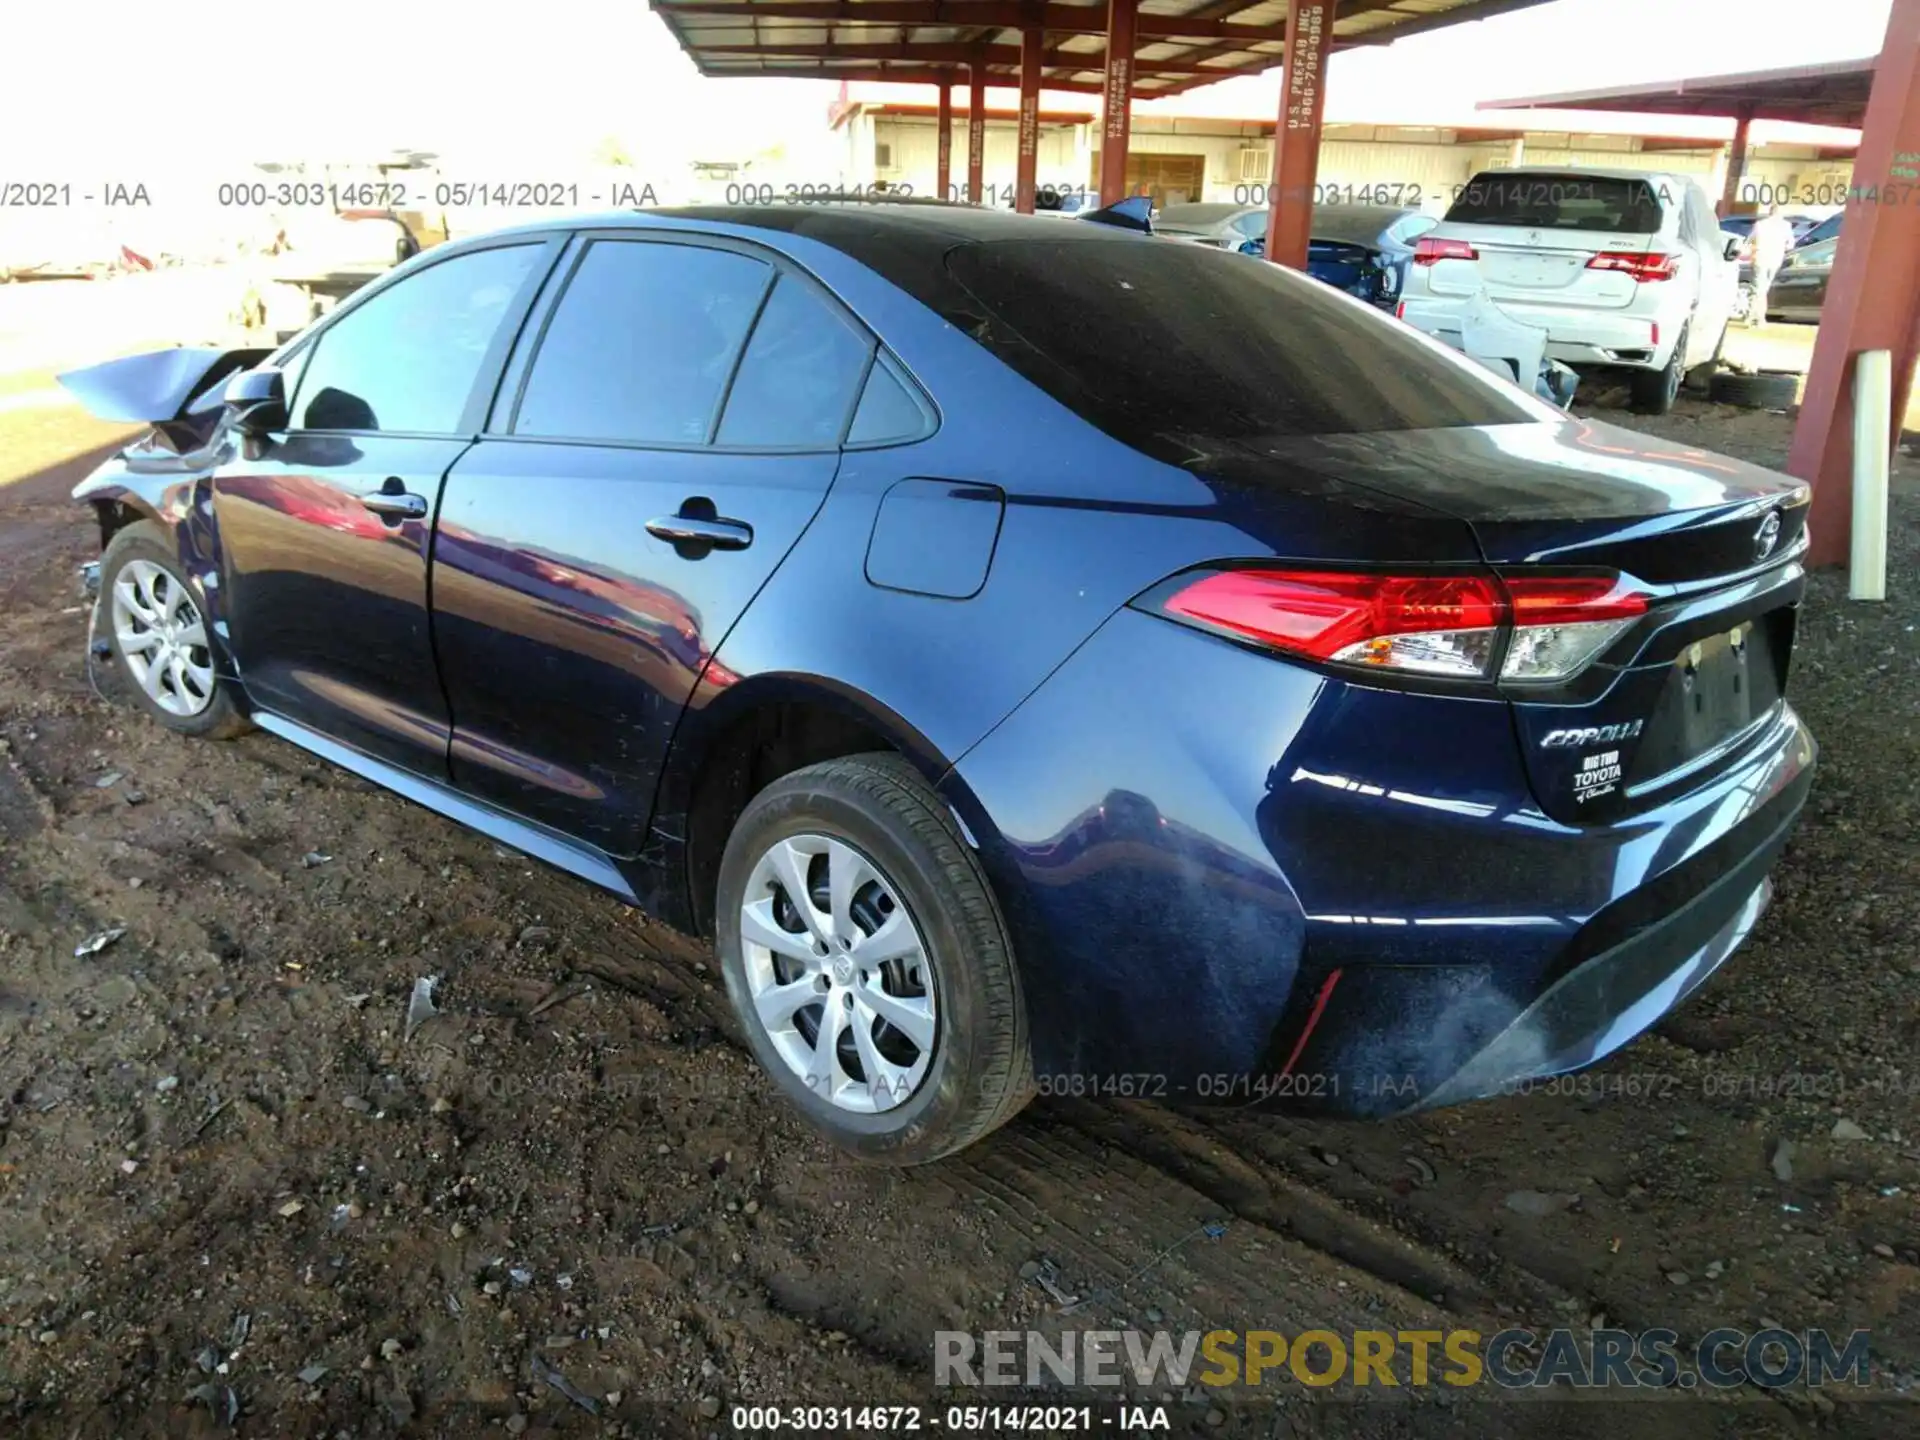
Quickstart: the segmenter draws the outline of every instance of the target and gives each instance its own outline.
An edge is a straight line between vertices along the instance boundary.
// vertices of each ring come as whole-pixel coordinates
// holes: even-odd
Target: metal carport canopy
[[[1598,110],[1647,114],[1680,114],[1731,117],[1856,128],[1862,125],[1875,72],[1874,56],[1835,62],[1579,91],[1552,95],[1484,101],[1478,108],[1485,110],[1534,109]]]
[[[941,84],[965,66],[981,63],[988,84],[1019,85],[1023,31],[1037,29],[1049,36],[1039,62],[1045,89],[1105,93],[1109,0],[756,0],[650,0],[701,74]],[[1139,0],[1134,16],[1133,95],[1156,99],[1235,75],[1257,73],[1284,63],[1290,0]],[[1547,0],[1346,0],[1332,23],[1332,49],[1371,45],[1539,4]]]

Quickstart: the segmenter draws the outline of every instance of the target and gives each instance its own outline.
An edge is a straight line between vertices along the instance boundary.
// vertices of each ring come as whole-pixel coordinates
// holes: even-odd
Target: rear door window
[[[533,361],[513,423],[515,435],[675,446],[707,445],[728,382],[774,273],[770,264],[739,252],[677,243],[601,239],[588,246],[557,305]]]
[[[1663,215],[1662,199],[1655,183],[1643,179],[1563,173],[1489,171],[1475,175],[1445,214],[1446,222],[1552,230],[1573,230],[1652,235],[1660,232]]]
[[[729,394],[716,442],[726,447],[831,448],[839,444],[871,353],[873,343],[802,281],[787,273],[779,278],[757,322]]]

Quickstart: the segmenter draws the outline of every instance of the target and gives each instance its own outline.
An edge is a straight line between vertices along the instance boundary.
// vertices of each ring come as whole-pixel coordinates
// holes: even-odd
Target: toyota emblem
[[[1762,521],[1754,536],[1754,556],[1756,562],[1765,561],[1776,547],[1781,529],[1781,520],[1778,511],[1770,511]]]

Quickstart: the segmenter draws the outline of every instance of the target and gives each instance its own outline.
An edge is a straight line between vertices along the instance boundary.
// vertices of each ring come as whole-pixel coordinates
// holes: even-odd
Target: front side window
[[[403,278],[344,314],[316,338],[293,396],[295,429],[456,434],[489,349],[544,250],[538,243],[492,248],[453,256]]]
[[[706,445],[729,377],[774,273],[768,263],[736,252],[674,242],[595,241],[586,251],[558,303],[535,356],[513,424],[515,435],[678,446]]]

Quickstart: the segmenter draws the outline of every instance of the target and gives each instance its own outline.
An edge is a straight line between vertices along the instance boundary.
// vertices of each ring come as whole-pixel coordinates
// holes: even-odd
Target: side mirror
[[[240,372],[229,381],[223,393],[223,401],[229,410],[232,426],[243,434],[254,435],[285,429],[289,424],[283,375],[279,369],[263,367]]]

